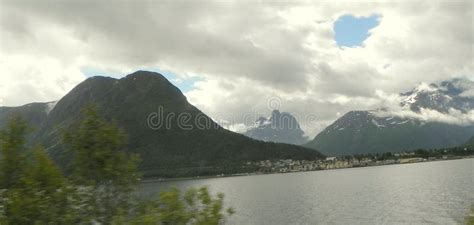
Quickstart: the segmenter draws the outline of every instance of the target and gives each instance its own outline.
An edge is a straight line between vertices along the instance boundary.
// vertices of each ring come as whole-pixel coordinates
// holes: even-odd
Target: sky
[[[368,38],[370,30],[378,25],[379,21],[378,22],[379,17],[377,15],[373,15],[369,17],[355,17],[352,15],[345,15],[340,17],[335,21],[334,26],[334,38],[338,46],[355,47],[359,47],[363,46],[363,42]]]
[[[457,77],[473,79],[473,32],[473,1],[467,1],[336,1],[326,2],[296,1],[292,3],[276,1],[158,1],[138,0],[134,1],[78,0],[0,0],[0,106],[16,106],[28,103],[58,100],[79,83],[91,76],[100,75],[119,78],[137,70],[149,70],[161,73],[182,90],[190,102],[224,126],[235,131],[243,131],[259,115],[269,115],[272,108],[295,114],[307,135],[312,137],[336,119],[351,110],[364,110],[378,108],[390,103],[394,94],[408,91],[422,83],[435,83]]]

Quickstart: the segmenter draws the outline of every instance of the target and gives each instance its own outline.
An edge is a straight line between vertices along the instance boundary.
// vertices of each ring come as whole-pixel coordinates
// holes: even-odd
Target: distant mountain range
[[[257,119],[254,126],[249,129],[243,134],[254,139],[260,140],[268,142],[273,142],[293,144],[300,145],[309,141],[304,135],[296,118],[289,113],[285,112],[281,112],[278,110],[273,110],[271,117],[267,118],[261,117]]]
[[[312,159],[324,157],[318,152],[304,147],[286,144],[279,144],[254,140],[243,135],[226,130],[218,125],[198,109],[189,103],[179,89],[172,85],[168,80],[158,73],[138,71],[120,79],[105,77],[91,77],[78,85],[66,95],[57,102],[43,103],[34,103],[18,107],[0,107],[0,127],[3,127],[11,114],[20,114],[33,129],[28,138],[31,144],[41,143],[54,159],[66,167],[69,162],[70,154],[61,143],[62,131],[81,118],[80,110],[88,103],[94,103],[105,118],[116,122],[128,135],[127,151],[140,154],[142,159],[140,169],[148,176],[170,177],[204,175],[238,172],[244,161],[253,161],[271,159]],[[169,121],[166,126],[149,128],[149,116],[162,110],[164,116],[175,114]],[[205,127],[192,126],[191,128],[178,126],[178,118],[179,114],[186,114],[190,116],[189,121],[197,121]]]
[[[20,115],[25,121],[29,125],[28,139],[31,140],[33,136],[37,134],[38,129],[39,129],[41,124],[45,122],[47,118],[49,113],[54,106],[56,102],[50,102],[46,103],[32,103],[25,105],[17,107],[0,107],[0,128],[5,126],[7,122],[11,115]]]
[[[349,112],[337,120],[308,142],[296,118],[289,113],[274,110],[269,118],[261,117],[243,135],[229,131],[221,127],[198,109],[189,103],[179,89],[174,86],[160,74],[146,71],[138,71],[120,79],[105,77],[91,77],[80,84],[57,102],[33,103],[18,107],[0,107],[0,128],[4,126],[10,115],[15,114],[21,115],[32,129],[27,138],[30,144],[42,143],[55,160],[67,167],[70,154],[61,143],[62,131],[81,119],[80,109],[88,103],[94,103],[106,119],[114,121],[128,133],[127,151],[140,154],[143,160],[140,166],[145,175],[167,177],[204,175],[234,172],[238,171],[243,162],[270,159],[312,159],[324,157],[321,153],[332,156],[358,154],[408,151],[420,148],[440,148],[474,144],[474,125],[400,115],[385,109]],[[455,113],[463,115],[474,111],[474,81],[460,79],[455,79],[437,84],[422,84],[408,92],[400,94],[400,108],[414,115],[421,114],[428,110],[444,115]],[[168,123],[169,127],[150,128],[148,116],[161,111],[164,115],[175,114]],[[190,115],[189,121],[199,121],[205,124],[204,128],[193,127],[189,129],[178,126],[178,117],[181,113]],[[303,147],[289,144],[303,144]]]
[[[316,149],[327,155],[345,155],[367,153],[398,152],[406,150],[452,147],[461,145],[474,135],[474,126],[470,124],[450,123],[440,120],[428,120],[421,118],[407,116],[393,115],[388,111],[382,109],[367,111],[350,111],[325,129],[312,140],[304,146]],[[434,84],[427,85],[423,84],[409,92],[400,94],[401,100],[400,107],[414,115],[421,113],[426,109],[444,115],[452,113],[464,114],[474,109],[474,96],[471,92],[474,86],[474,82],[463,79],[448,80],[438,85]]]

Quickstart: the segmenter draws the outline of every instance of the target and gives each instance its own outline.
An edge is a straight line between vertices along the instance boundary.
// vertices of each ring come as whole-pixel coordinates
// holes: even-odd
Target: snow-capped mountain
[[[400,94],[400,111],[394,112],[389,109],[384,109],[365,111],[353,111],[349,112],[337,120],[320,133],[305,146],[317,149],[328,155],[342,155],[366,153],[396,152],[424,148],[441,148],[461,145],[474,135],[474,121],[470,120],[470,115],[474,115],[474,96],[472,92],[474,88],[474,82],[466,79],[455,79],[435,84],[421,84],[409,92]]]
[[[296,118],[289,113],[285,112],[281,112],[275,109],[272,113],[271,117],[265,118],[266,117],[261,117],[256,120],[254,126],[246,131],[244,134],[249,137],[259,140],[270,142],[286,143],[291,144],[296,144],[298,145],[306,143],[308,140],[304,135]]]
[[[400,95],[404,98],[400,105],[406,107],[415,112],[420,112],[421,108],[435,110],[443,113],[447,113],[451,110],[458,110],[464,113],[466,113],[474,108],[474,82],[466,79],[454,79],[452,80],[443,82],[439,85],[433,84],[428,85],[426,84],[421,84],[416,88],[409,92]]]

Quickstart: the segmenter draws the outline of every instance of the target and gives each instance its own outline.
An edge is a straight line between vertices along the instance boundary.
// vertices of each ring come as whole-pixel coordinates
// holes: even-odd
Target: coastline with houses
[[[354,157],[328,157],[323,160],[317,160],[313,161],[309,160],[294,160],[290,159],[270,160],[264,160],[256,162],[247,162],[247,166],[253,165],[259,169],[257,173],[280,173],[297,172],[312,171],[333,169],[354,168],[358,167],[379,166],[397,164],[401,164],[425,162],[445,160],[450,160],[466,158],[474,158],[474,155],[460,156],[444,155],[440,157],[419,157],[413,152],[408,153],[395,153],[392,158],[386,159],[382,159],[375,157],[371,158],[367,157],[358,158]]]
[[[247,176],[268,174],[283,173],[302,172],[326,170],[364,167],[414,163],[461,159],[468,158],[474,158],[474,148],[453,148],[442,150],[418,150],[410,152],[375,154],[332,157],[326,157],[325,159],[313,160],[300,160],[286,159],[251,161],[244,163],[243,167],[254,168],[254,172],[227,174],[222,174],[210,176],[181,177],[177,178],[146,178],[141,182],[161,182],[183,180],[203,179],[214,178],[240,176]]]

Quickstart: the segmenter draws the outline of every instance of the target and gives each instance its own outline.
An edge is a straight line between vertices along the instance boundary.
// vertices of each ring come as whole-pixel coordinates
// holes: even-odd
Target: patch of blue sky
[[[148,70],[160,73],[161,74],[166,78],[174,85],[176,86],[184,93],[192,90],[195,89],[195,83],[202,80],[203,79],[197,76],[189,77],[178,76],[175,72],[164,70],[162,70],[158,68],[151,68],[153,69],[148,69]]]
[[[367,17],[356,17],[352,15],[344,15],[340,17],[334,24],[335,39],[338,46],[355,47],[359,46],[363,46],[363,42],[369,37],[369,30],[379,25],[380,20],[380,15],[374,15]]]
[[[197,76],[191,77],[185,77],[179,76],[175,73],[171,71],[166,70],[162,70],[158,68],[139,68],[138,70],[145,70],[150,71],[157,72],[161,74],[166,78],[174,85],[176,86],[184,93],[195,89],[195,83],[203,79]],[[123,74],[120,76],[116,76],[119,74],[106,71],[97,68],[88,66],[80,67],[80,71],[87,77],[100,76],[107,76],[114,77],[118,78],[127,74]]]

